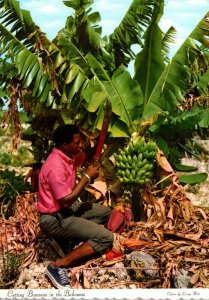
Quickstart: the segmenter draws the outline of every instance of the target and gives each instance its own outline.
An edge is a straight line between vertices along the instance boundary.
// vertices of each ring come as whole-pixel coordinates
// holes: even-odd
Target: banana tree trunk
[[[140,188],[136,187],[134,187],[132,195],[132,210],[134,217],[134,221],[136,222],[141,221],[143,217],[143,213],[144,209],[143,202],[140,191]]]

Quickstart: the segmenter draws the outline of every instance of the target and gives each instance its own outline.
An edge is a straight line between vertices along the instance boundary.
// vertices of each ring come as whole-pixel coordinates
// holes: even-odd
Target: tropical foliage
[[[15,171],[11,171],[7,169],[5,170],[0,170],[0,219],[8,218],[9,217],[15,213],[16,197],[17,196],[24,191],[30,191],[30,186],[29,184],[24,182],[24,176],[15,174]]]
[[[134,0],[118,26],[109,36],[102,36],[102,29],[99,25],[100,13],[92,11],[93,0],[64,0],[63,4],[75,11],[66,20],[65,27],[60,30],[54,40],[50,41],[32,19],[29,12],[20,8],[18,0],[0,0],[0,106],[8,108],[3,119],[3,127],[8,120],[14,124],[14,146],[18,145],[21,129],[18,110],[22,109],[27,113],[31,127],[23,131],[22,137],[29,139],[35,147],[35,155],[39,162],[43,158],[54,128],[59,124],[75,122],[84,129],[99,132],[102,126],[106,101],[111,101],[112,111],[109,129],[109,138],[129,139],[133,133],[151,136],[167,156],[171,154],[173,159],[172,163],[179,158],[179,153],[173,145],[177,143],[188,151],[188,146],[181,141],[195,130],[209,127],[208,91],[209,73],[209,11],[200,21],[173,57],[169,59],[169,48],[175,37],[176,31],[172,26],[165,34],[159,26],[164,7],[164,0]],[[167,170],[159,164],[166,175],[165,179],[170,178],[169,184],[164,188],[161,180],[151,187],[151,191],[145,190],[144,216],[147,220],[146,226],[137,229],[148,239],[159,242],[157,257],[156,246],[149,251],[162,262],[160,278],[165,278],[163,282],[156,280],[156,287],[170,288],[174,269],[165,255],[165,249],[172,250],[173,262],[178,259],[180,248],[173,252],[174,242],[161,244],[168,235],[177,238],[185,238],[191,242],[188,249],[193,249],[191,241],[195,241],[198,251],[203,248],[203,243],[197,245],[201,235],[207,236],[207,214],[202,210],[194,208],[188,200],[172,169]],[[32,194],[19,195],[20,191],[29,189],[21,176],[17,176],[12,172],[7,170],[1,172],[0,200],[2,209],[1,214],[2,218],[15,214],[13,222],[2,221],[1,227],[6,233],[7,240],[14,235],[20,244],[15,243],[15,250],[19,251],[27,246],[27,267],[35,258],[36,252],[34,242],[39,232],[38,217],[34,209],[35,202]],[[4,258],[3,281],[8,277],[12,281],[11,272],[15,275],[20,261],[10,256]],[[191,184],[204,181],[207,175],[203,173],[192,177],[182,176],[180,182]],[[199,270],[192,278],[194,285],[204,287],[208,285]],[[133,211],[136,212],[139,191],[133,190]],[[130,74],[128,67],[130,62],[134,62],[134,76]],[[141,46],[137,55],[133,50],[133,45]],[[208,242],[204,241],[205,248]],[[135,160],[131,158],[131,163]],[[178,166],[182,170],[182,165]]]
[[[92,12],[93,0],[63,0],[64,5],[74,9],[74,14],[68,17],[64,28],[60,30],[54,40],[50,41],[32,19],[29,12],[20,8],[17,0],[0,0],[1,7],[0,14],[0,32],[2,38],[0,44],[0,93],[2,105],[8,102],[8,114],[14,121],[16,132],[16,144],[20,125],[18,121],[17,103],[27,112],[31,119],[32,130],[42,137],[49,139],[54,127],[58,123],[75,122],[82,127],[94,131],[100,130],[104,114],[104,104],[108,98],[112,105],[112,114],[109,129],[109,137],[129,137],[133,132],[137,131],[143,134],[149,130],[166,154],[170,151],[167,142],[170,137],[170,127],[175,141],[177,135],[191,132],[199,127],[208,128],[209,123],[208,96],[208,86],[209,76],[208,65],[209,61],[208,42],[209,30],[208,13],[202,19],[172,58],[168,59],[170,43],[174,41],[176,30],[172,27],[164,34],[158,25],[163,14],[164,0],[134,0],[117,28],[108,36],[102,37],[102,29],[98,24],[100,17],[99,12]],[[135,62],[135,69],[133,79],[127,67],[131,61]],[[133,44],[138,44],[141,50],[136,56],[132,49]],[[196,97],[200,97],[202,102],[195,101]],[[188,101],[193,104],[188,108]]]

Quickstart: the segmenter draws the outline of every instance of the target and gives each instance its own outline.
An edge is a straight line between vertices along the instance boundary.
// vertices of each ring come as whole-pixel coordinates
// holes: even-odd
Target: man
[[[81,142],[79,130],[75,125],[64,125],[59,127],[55,130],[54,137],[55,148],[52,151],[43,165],[39,175],[39,184],[37,208],[40,213],[40,226],[45,233],[56,240],[69,241],[76,243],[82,243],[76,248],[69,252],[62,258],[48,265],[46,273],[54,285],[58,288],[70,287],[70,284],[66,268],[72,266],[73,263],[83,258],[89,257],[97,253],[101,254],[112,247],[113,241],[113,234],[103,226],[98,224],[104,224],[108,221],[111,211],[109,207],[93,203],[83,203],[79,202],[78,198],[85,186],[98,176],[99,167],[90,165],[78,183],[76,185],[76,173],[74,159],[81,150]]]

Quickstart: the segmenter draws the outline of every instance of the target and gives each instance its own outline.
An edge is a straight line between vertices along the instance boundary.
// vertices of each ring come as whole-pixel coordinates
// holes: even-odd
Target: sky
[[[174,53],[176,51],[191,32],[198,23],[209,10],[209,0],[165,0],[165,4],[164,13],[160,23],[161,29],[165,32],[170,26],[174,26],[177,31],[176,40],[175,44],[171,47]],[[65,6],[62,0],[20,0],[20,6],[24,9],[29,10],[34,21],[40,27],[42,31],[46,33],[48,38],[53,39],[59,30],[64,27],[67,16],[72,15],[72,11],[69,7]],[[101,18],[101,25],[103,29],[102,35],[106,35],[111,34],[119,24],[132,2],[132,0],[94,0],[93,10],[100,12]]]
[[[164,13],[161,24],[162,29],[168,28],[172,25],[177,29],[179,38],[185,39],[191,31],[200,20],[209,10],[209,0],[165,0],[165,6]],[[20,0],[20,7],[29,10],[33,19],[47,35],[50,39],[56,35],[57,31],[63,27],[67,16],[73,14],[70,8],[64,5],[63,0]],[[100,12],[102,20],[101,24],[103,28],[103,34],[110,34],[114,29],[119,24],[132,2],[132,0],[94,0],[94,6],[95,10]]]

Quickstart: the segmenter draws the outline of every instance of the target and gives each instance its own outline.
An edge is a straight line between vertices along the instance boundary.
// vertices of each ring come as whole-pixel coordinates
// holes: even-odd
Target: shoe
[[[49,278],[52,281],[53,285],[59,289],[66,288],[70,288],[70,283],[67,271],[65,268],[54,268],[49,264],[46,269],[45,272],[45,273]]]

